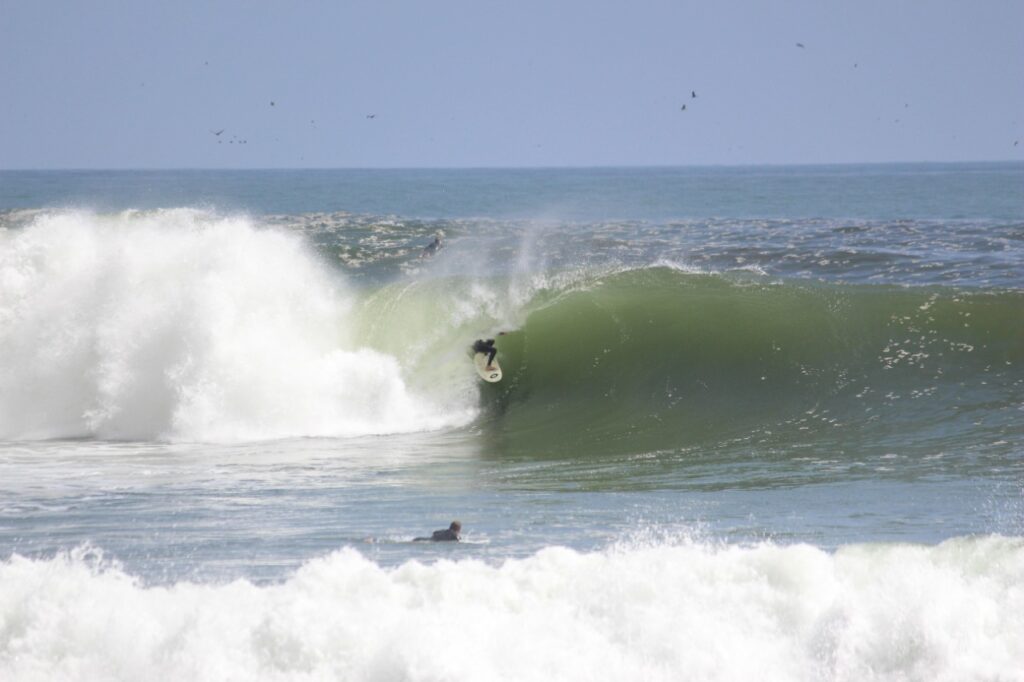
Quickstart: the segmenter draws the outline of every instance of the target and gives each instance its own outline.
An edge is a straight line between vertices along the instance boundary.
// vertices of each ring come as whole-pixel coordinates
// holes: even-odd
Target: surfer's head
[[[450,525],[449,529],[458,534],[461,530],[461,523],[455,519]]]

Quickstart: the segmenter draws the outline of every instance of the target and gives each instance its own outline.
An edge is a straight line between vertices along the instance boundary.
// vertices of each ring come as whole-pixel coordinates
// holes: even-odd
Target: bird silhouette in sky
[[[798,48],[802,48],[803,50],[805,47],[803,43],[797,42],[796,45]]]

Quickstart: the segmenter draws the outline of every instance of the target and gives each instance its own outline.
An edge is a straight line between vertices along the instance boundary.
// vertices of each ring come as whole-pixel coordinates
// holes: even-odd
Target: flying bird
[[[685,111],[687,107],[686,108],[686,104],[683,104],[680,109],[681,111]]]
[[[216,136],[220,136],[224,131],[225,133],[225,129],[221,129],[216,131],[211,130],[210,132]]]
[[[799,48],[805,48],[804,44],[797,42],[796,45]]]
[[[375,118],[376,114],[367,114],[366,117],[368,119],[373,119]]]
[[[696,98],[697,96],[696,92],[692,90],[691,91],[691,98]]]

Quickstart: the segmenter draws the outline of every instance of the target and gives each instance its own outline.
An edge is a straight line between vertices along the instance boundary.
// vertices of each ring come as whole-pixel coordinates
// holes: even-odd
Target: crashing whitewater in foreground
[[[282,584],[259,588],[244,580],[218,585],[187,583],[150,588],[86,550],[35,561],[16,556],[0,565],[0,678],[23,680],[257,679],[264,680],[807,680],[893,679],[943,681],[1024,679],[1024,541],[990,537],[950,540],[933,547],[906,545],[852,545],[830,554],[806,545],[717,546],[694,542],[616,548],[588,553],[550,547],[529,558],[492,565],[473,560],[408,563],[386,571],[349,548],[309,562]]]

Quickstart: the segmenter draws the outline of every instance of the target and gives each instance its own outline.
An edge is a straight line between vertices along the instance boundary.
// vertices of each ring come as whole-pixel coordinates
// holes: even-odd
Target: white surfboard
[[[479,375],[482,379],[488,382],[493,383],[499,382],[502,378],[502,371],[498,363],[496,357],[489,370],[487,367],[487,362],[488,354],[484,353],[475,353],[474,358],[474,364]]]

